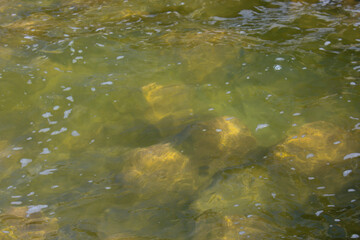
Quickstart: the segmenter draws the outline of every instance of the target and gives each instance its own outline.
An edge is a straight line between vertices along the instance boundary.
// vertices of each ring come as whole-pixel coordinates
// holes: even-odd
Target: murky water
[[[95,0],[91,1],[79,0],[12,1],[0,0],[0,214],[1,239],[316,239],[360,239],[360,184],[360,107],[360,3],[356,1],[270,1],[266,0],[244,1],[235,0],[221,1],[204,0],[188,1]]]

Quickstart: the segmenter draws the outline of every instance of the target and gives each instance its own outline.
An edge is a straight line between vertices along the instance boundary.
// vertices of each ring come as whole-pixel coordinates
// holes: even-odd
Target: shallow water
[[[360,4],[356,1],[214,1],[210,0],[184,1],[99,0],[95,1],[76,0],[10,1],[0,0],[0,186],[0,207],[2,214],[12,207],[28,207],[28,213],[42,211],[44,216],[57,219],[58,230],[43,239],[242,239],[249,231],[254,239],[331,239],[360,238],[359,217],[360,95]],[[276,148],[301,132],[301,126],[318,121],[326,127],[335,129],[334,147],[317,147],[317,142],[310,142],[319,153],[339,154],[340,161],[332,162],[309,173],[304,166],[292,168],[275,157]],[[196,138],[196,131],[224,116],[236,119],[247,127],[252,136],[240,154],[235,151],[244,147],[231,140],[224,140],[225,149],[217,149],[212,140],[224,130],[215,127],[216,133],[204,138]],[[350,143],[338,151],[335,145],[342,136]],[[6,235],[6,224],[1,220],[0,227]]]

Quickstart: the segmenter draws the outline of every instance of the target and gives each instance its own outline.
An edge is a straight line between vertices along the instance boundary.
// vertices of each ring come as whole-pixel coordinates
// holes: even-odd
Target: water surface
[[[56,219],[56,231],[40,239],[247,239],[246,234],[252,234],[250,239],[336,239],[359,238],[359,187],[360,71],[360,4],[356,1],[240,1],[236,0],[224,1],[200,0],[195,1],[85,0],[0,1],[0,171],[0,211],[5,214],[10,209],[24,207],[28,214],[41,211],[45,219]],[[318,146],[318,140],[309,140],[318,155],[332,153],[327,167],[308,172],[306,167],[291,167],[275,157],[277,149],[302,131],[301,126],[319,121],[320,135],[330,133],[335,148]],[[241,126],[248,129],[246,145],[224,140],[222,149],[212,141],[226,130],[219,125],[236,118],[234,128],[227,126],[230,133]],[[204,138],[195,135],[208,127],[216,131]],[[8,224],[2,219],[0,226],[4,235],[8,234]],[[338,151],[336,147],[346,141],[346,145]]]

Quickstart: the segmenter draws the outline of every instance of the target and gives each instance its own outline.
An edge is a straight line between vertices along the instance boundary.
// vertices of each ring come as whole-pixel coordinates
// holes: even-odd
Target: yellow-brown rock
[[[94,6],[99,5],[101,4],[111,2],[108,0],[94,0],[90,1],[84,0],[63,0],[61,1],[63,5],[73,5],[77,6],[79,5]]]
[[[215,48],[210,45],[201,45],[193,48],[187,49],[182,51],[182,56],[189,72],[191,72],[191,81],[196,82],[204,82],[206,77],[208,76],[223,65],[225,61],[230,59],[234,56],[224,55],[228,52],[222,48],[228,48],[224,47]]]
[[[12,175],[16,169],[20,169],[20,165],[19,160],[23,158],[23,154],[22,150],[14,150],[15,145],[10,145],[8,141],[6,140],[0,140],[0,170],[1,168],[0,182],[4,179],[5,179]]]
[[[222,43],[228,42],[228,34],[223,31],[207,31],[201,32],[193,31],[191,32],[182,33],[180,32],[171,32],[161,37],[165,44],[169,44],[171,46],[180,48],[182,49],[180,53],[183,60],[183,65],[185,65],[187,70],[191,72],[191,80],[194,81],[199,82],[203,81],[205,77],[221,66],[227,58],[223,55],[225,51],[220,51],[213,46]]]
[[[235,154],[242,157],[256,146],[256,141],[249,129],[236,118],[227,116],[219,117],[203,122],[201,122],[193,126],[190,137],[190,144],[194,151],[195,155],[201,158],[204,157],[212,157],[223,156],[231,154]]]
[[[151,108],[151,111],[148,116],[149,121],[157,127],[160,131],[162,135],[167,135],[177,133],[183,129],[181,128],[192,120],[193,111],[191,107],[192,91],[190,88],[183,85],[177,85],[163,86],[156,83],[152,83],[142,87],[142,91],[145,99]]]
[[[267,172],[265,169],[258,167],[248,167],[244,169],[238,169],[228,170],[219,176],[215,184],[211,184],[208,188],[201,192],[198,199],[194,201],[191,207],[200,215],[206,212],[211,212],[227,214],[233,214],[235,211],[242,214],[252,214],[257,211],[259,206],[265,207],[265,200],[271,198],[270,188],[266,187],[269,182],[269,177]],[[260,204],[257,206],[256,203]]]
[[[351,152],[352,147],[351,136],[348,132],[330,123],[322,121],[309,123],[302,126],[295,135],[290,136],[282,143],[275,147],[274,153],[274,157],[279,163],[288,164],[292,170],[308,174],[314,173],[315,171],[319,170],[328,165],[343,161],[344,156]]]
[[[127,8],[128,9],[121,9],[117,11],[112,11],[113,13],[108,14],[104,17],[102,17],[101,21],[119,21],[127,19],[138,19],[145,16],[149,14],[148,12],[140,10],[131,9]]]
[[[4,63],[10,61],[11,61],[11,60],[14,50],[8,47],[4,47],[0,46],[0,62],[4,61]]]
[[[43,240],[56,236],[58,229],[58,224],[56,218],[50,218],[46,217],[40,212],[30,213],[28,207],[12,207],[4,213],[0,215],[0,220],[1,226],[5,226],[0,230],[0,235],[1,239],[10,240],[30,239]]]
[[[192,47],[204,44],[212,45],[222,43],[227,40],[233,40],[233,36],[228,32],[220,30],[206,30],[204,31],[197,31],[181,32],[173,31],[165,34],[160,38],[162,42],[168,44],[172,46],[181,46]]]
[[[23,33],[27,33],[33,35],[38,33],[42,33],[45,31],[49,30],[54,27],[54,18],[51,16],[47,14],[40,12],[38,13],[34,13],[24,18],[11,23],[4,26],[6,28],[10,30],[17,31],[19,31]]]
[[[191,189],[194,187],[190,172],[189,173],[188,165],[189,159],[175,149],[168,143],[164,144],[159,144],[144,148],[140,148],[133,151],[130,155],[128,161],[128,166],[126,166],[124,180],[131,185],[140,189],[142,193],[155,193],[173,190],[179,188]]]
[[[261,40],[241,34],[237,31],[233,31],[228,29],[199,29],[185,32],[175,31],[168,32],[159,38],[159,43],[179,50],[179,53],[182,58],[182,65],[190,72],[188,77],[193,82],[201,82],[205,81],[207,76],[223,66],[227,61],[231,61],[234,57],[233,52],[240,51],[240,49],[259,44]]]
[[[275,224],[270,222],[265,219],[258,216],[241,217],[237,216],[224,216],[224,224],[226,227],[225,237],[224,235],[223,240],[238,239],[268,239],[276,235],[274,234],[276,230],[278,230],[275,226]]]
[[[132,236],[128,234],[123,234],[119,233],[121,234],[115,234],[105,239],[108,240],[146,240],[155,239],[153,238],[142,237]]]
[[[260,239],[272,239],[281,236],[281,230],[273,223],[261,217],[253,215],[251,216],[226,215],[222,217],[218,216],[213,216],[209,218],[198,219],[196,226],[195,235],[194,239],[197,240],[213,239],[226,240],[232,240],[236,239],[240,240],[245,239],[255,240]]]
[[[188,31],[172,31],[167,33],[163,35],[159,38],[160,43],[168,45],[174,47],[180,47],[184,49],[191,49],[195,47],[210,46],[215,47],[213,46],[233,45],[237,45],[245,47],[256,45],[261,43],[260,39],[241,34],[240,32],[228,29],[211,28],[209,29],[200,29]],[[203,59],[204,62],[208,59]]]
[[[144,96],[147,101],[153,109],[155,118],[161,119],[179,110],[184,108],[184,103],[183,101],[187,102],[188,96],[188,89],[184,86],[180,85],[162,86],[156,83],[152,83],[147,85],[142,88]]]
[[[9,144],[8,146],[8,142],[5,140],[0,140],[0,158],[4,158],[9,155],[11,154],[11,150]]]

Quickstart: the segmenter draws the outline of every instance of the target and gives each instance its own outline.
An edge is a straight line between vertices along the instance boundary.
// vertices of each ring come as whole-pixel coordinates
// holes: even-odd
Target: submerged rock
[[[274,148],[269,158],[274,177],[282,176],[283,181],[279,178],[275,182],[287,182],[282,186],[282,190],[285,194],[290,195],[283,204],[290,206],[293,213],[290,212],[292,219],[298,218],[297,211],[301,211],[306,215],[321,217],[331,211],[332,207],[339,209],[344,209],[353,201],[356,185],[359,180],[357,173],[357,162],[360,155],[358,152],[359,147],[358,142],[351,132],[343,129],[331,123],[321,121],[317,121],[303,125],[281,143]],[[312,224],[310,219],[304,219],[300,216],[299,220],[304,221],[304,225],[308,226]],[[299,210],[295,210],[297,205]]]
[[[229,46],[216,46],[222,42],[228,42],[226,35],[219,31],[220,32],[212,32],[185,34],[175,33],[168,36],[164,36],[164,42],[169,45],[181,49],[179,53],[182,59],[182,65],[187,72],[186,79],[191,80],[188,82],[202,82],[215,71],[223,66],[224,63],[230,59],[233,59],[233,52],[228,50]]]
[[[148,202],[149,199],[142,199],[142,202],[130,208],[129,207],[123,208],[119,207],[107,209],[104,214],[99,225],[99,239],[103,239],[134,240],[145,240],[147,239],[156,240],[175,239],[184,239],[188,239],[188,232],[183,230],[193,228],[193,221],[189,219],[185,212],[181,211],[180,208],[185,208],[182,206],[155,201],[149,205]],[[162,192],[161,195],[168,195],[168,192]]]
[[[2,66],[6,64],[6,63],[10,61],[11,63],[11,59],[14,54],[14,50],[10,48],[6,47],[4,47],[0,46],[0,61],[1,65],[0,66]]]
[[[190,137],[191,142],[194,149],[198,154],[212,155],[217,156],[217,155],[221,156],[228,153],[237,153],[242,156],[255,147],[256,141],[249,129],[242,123],[236,118],[227,116],[222,117],[218,117],[205,122],[201,122],[193,126]]]
[[[152,108],[156,119],[161,119],[182,109],[186,109],[186,103],[189,103],[190,91],[186,86],[181,85],[161,86],[156,83],[152,83],[147,85],[142,88],[144,96],[147,101]],[[188,111],[191,112],[191,110]]]
[[[155,194],[178,190],[176,191],[185,190],[192,190],[194,187],[193,181],[188,166],[189,159],[175,149],[168,143],[164,144],[159,144],[144,148],[136,149],[130,154],[124,170],[124,180],[134,188],[138,188],[142,194]]]
[[[215,47],[211,44],[207,45],[200,45],[193,47],[187,47],[190,49],[183,49],[181,56],[184,60],[184,64],[189,72],[188,78],[193,82],[204,82],[206,78],[212,74],[215,70],[221,68],[227,60],[233,59],[233,55],[228,54],[229,52],[228,46]]]
[[[259,167],[247,167],[243,169],[239,168],[230,169],[225,171],[206,189],[199,194],[199,198],[193,202],[191,207],[200,214],[207,212],[212,212],[226,214],[233,214],[235,213],[243,215],[254,214],[265,205],[264,201],[271,198],[270,190],[268,186],[269,182],[267,171]]]
[[[236,31],[227,29],[211,28],[206,29],[195,29],[187,31],[170,31],[158,38],[159,44],[178,50],[179,55],[182,59],[181,63],[188,72],[186,78],[190,80],[189,82],[203,82],[208,79],[211,75],[218,73],[219,69],[226,65],[226,67],[228,62],[233,61],[238,52],[251,46],[255,46],[261,44],[261,40],[256,38],[247,36]]]
[[[9,145],[7,141],[5,140],[0,140],[0,159],[3,158],[4,158],[10,155],[11,154],[11,150]]]
[[[198,123],[190,127],[185,134],[185,139],[181,145],[185,150],[193,159],[192,164],[194,168],[203,169],[210,176],[221,169],[228,167],[235,166],[243,163],[243,157],[256,146],[256,141],[249,129],[236,118],[232,117],[225,116]]]
[[[55,20],[53,17],[47,14],[42,12],[37,12],[39,13],[34,13],[22,19],[20,19],[16,21],[3,26],[5,28],[12,31],[19,31],[23,33],[26,33],[30,35],[35,35],[42,34],[51,29],[54,28]]]
[[[202,29],[196,29],[184,31],[170,31],[159,37],[159,41],[161,44],[168,45],[174,47],[179,47],[183,49],[183,50],[200,49],[203,47],[208,46],[211,53],[216,53],[210,49],[211,46],[214,51],[214,47],[217,46],[232,45],[230,46],[236,45],[244,47],[248,47],[260,44],[262,43],[262,40],[257,38],[245,35],[234,30],[229,29],[209,28],[205,29],[201,28]],[[203,58],[201,62],[207,63],[206,62],[208,59]],[[187,52],[184,52],[183,57],[186,57]],[[184,26],[185,29],[188,26]]]
[[[123,167],[121,175],[119,175],[118,180],[121,184],[122,195],[116,198],[117,206],[107,209],[104,213],[103,219],[99,226],[99,230],[105,238],[111,236],[110,239],[147,239],[146,236],[152,236],[151,239],[158,239],[153,236],[161,237],[164,239],[181,233],[181,229],[188,224],[181,216],[183,214],[181,210],[188,206],[189,200],[196,190],[196,178],[189,167],[189,158],[176,150],[168,143],[163,144],[158,144],[148,147],[135,149],[130,152],[126,158]]]
[[[350,133],[330,123],[322,121],[317,122],[309,123],[302,126],[295,135],[290,136],[282,143],[276,146],[274,152],[273,152],[275,160],[280,163],[289,165],[291,169],[300,172],[307,174],[310,174],[320,170],[325,166],[343,161],[344,157],[348,154],[353,145],[351,139]]]
[[[227,215],[222,217],[216,216],[203,216],[198,219],[196,225],[195,235],[194,240],[217,239],[226,240],[241,239],[251,239],[255,240],[260,239],[273,239],[279,237],[281,233],[281,229],[277,227],[275,223],[268,220],[262,217],[249,215],[250,216]]]
[[[0,215],[0,221],[2,229],[0,231],[0,235],[1,239],[7,240],[30,239],[44,240],[57,235],[58,227],[57,219],[45,217],[38,209],[41,209],[41,204],[40,206],[18,207],[13,207],[9,209],[4,213]]]
[[[18,147],[10,144],[7,140],[0,140],[0,170],[1,168],[0,182],[5,179],[13,175],[16,170],[23,167],[31,160],[23,157],[24,155],[24,150],[22,147]],[[6,190],[5,189],[5,193],[7,194],[10,192]],[[3,196],[4,198],[4,193]]]
[[[234,40],[234,36],[233,36],[228,32],[224,30],[206,30],[204,31],[194,31],[182,32],[172,31],[165,34],[161,36],[160,40],[162,40],[161,42],[165,43],[172,46],[182,46],[191,47],[198,46],[202,44],[206,44],[210,45],[217,44],[221,43],[227,40]]]
[[[269,170],[258,166],[254,165],[252,166],[239,167],[225,170],[220,174],[216,175],[214,180],[208,188],[199,193],[198,197],[191,205],[191,209],[197,213],[196,225],[194,235],[194,239],[198,240],[207,239],[277,239],[286,234],[286,229],[298,220],[297,215],[302,210],[297,201],[286,192],[280,192],[288,183],[282,183],[280,187],[274,184],[274,180]],[[290,205],[299,211],[293,214]],[[284,204],[285,200],[289,205]]]
[[[177,133],[182,130],[183,127],[192,120],[193,112],[191,107],[192,91],[191,89],[183,85],[177,85],[163,86],[156,83],[152,83],[142,87],[142,90],[144,97],[151,108],[151,112],[148,116],[149,121],[157,127],[160,131],[162,135],[169,135]]]
[[[240,11],[244,9],[250,9],[257,5],[262,1],[258,0],[250,1],[251,2],[245,1],[232,0],[224,1],[204,1],[172,0],[167,0],[163,1],[145,1],[150,11],[160,12],[173,11],[185,16],[191,19],[201,20],[217,19],[221,20],[224,18],[234,18],[238,16]]]
[[[114,9],[113,7],[109,6],[108,8],[104,10],[107,14],[104,14],[99,20],[99,21],[106,22],[113,22],[117,21],[130,20],[132,19],[137,20],[141,18],[146,17],[149,13],[144,10],[140,9],[132,9],[126,8],[128,9],[124,9],[118,8],[120,9]],[[84,14],[89,15],[91,14],[91,16],[96,15],[97,8],[94,8],[92,14],[91,12],[87,12]]]
[[[111,236],[107,238],[105,239],[107,240],[148,240],[153,239],[155,238],[138,237],[125,234],[116,234]]]

